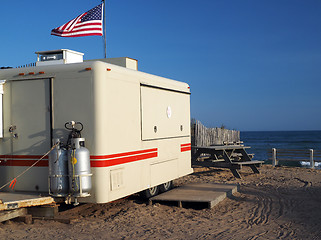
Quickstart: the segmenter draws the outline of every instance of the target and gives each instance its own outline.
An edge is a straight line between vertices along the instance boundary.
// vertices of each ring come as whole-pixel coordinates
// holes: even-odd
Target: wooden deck
[[[227,197],[238,191],[238,185],[225,184],[209,183],[196,183],[194,184],[190,184],[178,187],[173,189],[169,191],[158,195],[154,197],[150,198],[150,203],[161,202],[174,203],[178,205],[176,206],[182,207],[186,205],[193,206],[200,205],[204,205],[208,208],[212,208]]]
[[[41,196],[38,194],[33,193],[13,192],[0,192],[0,222],[1,222],[16,218],[21,218],[25,223],[30,224],[32,221],[32,216],[40,212],[42,213],[45,212],[33,208],[41,207],[45,205],[47,206],[54,203],[54,199],[49,196]],[[58,208],[55,204],[55,206],[50,206],[50,210],[56,207],[58,212]]]
[[[44,205],[54,203],[54,199],[52,197],[48,196],[40,196],[39,194],[27,193],[7,192],[0,192],[0,211],[7,210],[29,207]]]

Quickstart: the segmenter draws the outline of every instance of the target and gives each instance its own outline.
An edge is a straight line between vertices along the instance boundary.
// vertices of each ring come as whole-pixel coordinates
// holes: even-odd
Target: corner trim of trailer
[[[191,95],[191,94],[190,92],[186,92],[178,90],[176,90],[168,88],[161,87],[153,85],[146,84],[144,83],[140,83],[140,86],[142,86],[158,89],[165,90],[173,92],[181,93]]]
[[[53,140],[53,134],[54,120],[53,115],[54,117],[54,111],[53,113],[54,109],[53,96],[53,79],[55,78],[51,77],[49,79],[49,90],[50,94],[49,99],[49,106],[50,110],[49,108],[50,116],[50,138],[51,146],[53,146],[54,145]]]

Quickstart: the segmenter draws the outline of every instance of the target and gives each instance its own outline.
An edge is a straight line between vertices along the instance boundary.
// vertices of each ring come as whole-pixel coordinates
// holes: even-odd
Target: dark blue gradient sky
[[[127,56],[139,60],[139,70],[189,83],[191,87],[191,115],[208,126],[219,126],[223,124],[228,128],[242,130],[321,130],[321,1],[317,0],[202,0],[196,1],[183,0],[107,0],[107,57]],[[32,1],[1,1],[1,24],[0,66],[16,66],[34,62],[36,58],[35,51],[67,48],[85,53],[85,59],[103,58],[104,49],[102,37],[64,38],[51,36],[50,31],[100,3],[94,0],[65,0],[45,1],[36,0]]]

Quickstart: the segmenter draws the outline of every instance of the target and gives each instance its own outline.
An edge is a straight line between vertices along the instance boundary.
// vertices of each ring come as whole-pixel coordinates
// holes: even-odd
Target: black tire
[[[140,193],[141,197],[145,198],[146,199],[150,198],[157,195],[159,192],[159,186],[154,186],[156,187],[149,188],[145,190]]]
[[[170,182],[167,182],[163,184],[159,185],[159,190],[160,192],[164,192],[168,191],[173,188],[173,181],[168,181]]]

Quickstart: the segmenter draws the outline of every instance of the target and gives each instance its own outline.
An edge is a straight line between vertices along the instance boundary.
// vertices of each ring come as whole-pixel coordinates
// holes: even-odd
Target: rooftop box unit
[[[58,50],[42,51],[36,52],[37,56],[37,59],[36,66],[53,65],[59,64],[63,64],[78,63],[83,62],[83,53],[78,52],[67,49],[62,49]]]
[[[138,70],[137,61],[138,60],[127,57],[121,57],[117,58],[111,58],[105,59],[105,62],[121,66],[131,69],[136,70]]]
[[[84,60],[88,62],[91,61],[102,61],[108,63],[109,63],[120,66],[130,69],[134,70],[138,70],[138,61],[135,59],[127,57],[120,57],[116,58],[106,58],[102,59]]]

